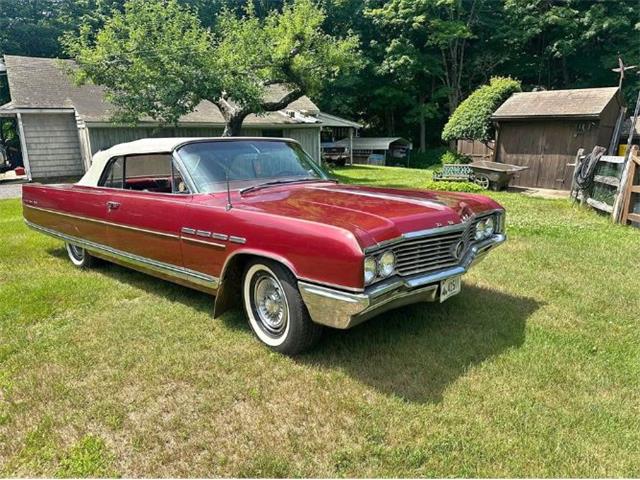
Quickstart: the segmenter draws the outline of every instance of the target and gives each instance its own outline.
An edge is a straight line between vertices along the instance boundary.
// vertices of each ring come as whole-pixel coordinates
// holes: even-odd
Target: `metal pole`
[[[349,127],[349,149],[350,159],[349,163],[351,167],[353,164],[353,127]]]
[[[27,173],[27,177],[29,181],[32,181],[32,177],[29,160],[25,135],[23,125],[21,113],[17,111],[17,120],[20,140],[22,157],[24,166]]]

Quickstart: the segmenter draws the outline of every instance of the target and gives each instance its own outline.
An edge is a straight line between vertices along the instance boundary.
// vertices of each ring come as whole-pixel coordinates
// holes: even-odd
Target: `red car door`
[[[121,252],[135,256],[137,261],[156,262],[177,267],[183,266],[180,242],[180,231],[183,226],[185,206],[191,201],[192,196],[184,191],[175,193],[172,158],[170,154],[155,154],[128,156],[123,159],[123,180],[119,188],[109,188],[109,194],[105,202],[107,229],[107,238],[110,246]]]
[[[190,200],[192,196],[187,196],[122,190],[110,192],[109,199],[106,205],[108,226],[107,233],[110,245],[115,249],[150,260],[180,267],[182,266],[182,259],[180,241],[180,232],[183,221],[183,213],[185,206]]]

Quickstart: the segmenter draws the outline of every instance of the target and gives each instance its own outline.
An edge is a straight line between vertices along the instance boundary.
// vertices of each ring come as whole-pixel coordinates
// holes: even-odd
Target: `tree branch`
[[[261,107],[266,111],[277,111],[286,108],[289,104],[303,96],[304,92],[299,88],[295,88],[280,99],[281,100],[270,102],[262,102]]]

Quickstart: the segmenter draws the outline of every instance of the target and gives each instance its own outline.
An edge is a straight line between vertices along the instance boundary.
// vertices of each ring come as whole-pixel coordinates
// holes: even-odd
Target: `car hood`
[[[462,223],[474,214],[502,207],[498,204],[485,196],[464,193],[444,192],[404,189],[382,188],[337,184],[317,183],[266,188],[245,194],[239,203],[238,207],[271,214],[291,217],[303,220],[327,224],[346,229],[353,233],[364,248],[398,236],[404,233]]]

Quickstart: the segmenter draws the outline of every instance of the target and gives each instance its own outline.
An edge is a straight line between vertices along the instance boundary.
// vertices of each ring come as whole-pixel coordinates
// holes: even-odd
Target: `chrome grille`
[[[460,260],[454,256],[454,251],[455,247],[461,240],[465,240],[465,246],[468,246],[470,242],[469,237],[471,229],[467,228],[401,242],[391,248],[396,256],[396,269],[398,273],[403,276],[450,267],[458,264]]]

